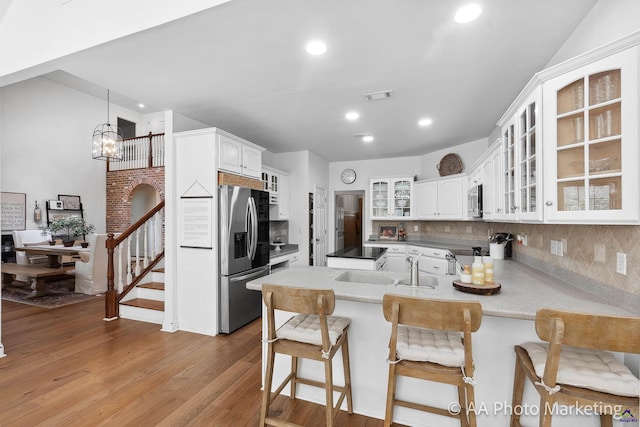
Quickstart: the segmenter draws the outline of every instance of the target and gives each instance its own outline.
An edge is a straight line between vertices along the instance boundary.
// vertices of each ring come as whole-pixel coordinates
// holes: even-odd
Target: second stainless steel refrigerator
[[[230,333],[261,316],[262,307],[261,292],[246,289],[246,282],[269,274],[269,197],[267,192],[223,184],[219,188],[219,252],[220,256],[219,301],[219,324],[221,333]]]

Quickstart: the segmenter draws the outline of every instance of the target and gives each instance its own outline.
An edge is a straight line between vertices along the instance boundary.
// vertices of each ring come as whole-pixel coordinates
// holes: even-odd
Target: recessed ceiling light
[[[323,41],[319,40],[311,40],[313,41],[309,41],[306,45],[306,51],[310,54],[315,56],[324,54],[327,50],[327,46],[326,45]]]
[[[146,106],[142,103],[140,103],[139,102],[138,107],[142,109],[143,108]]]
[[[346,113],[345,118],[350,121],[354,121],[358,119],[360,114],[354,111],[351,111]]]
[[[374,139],[372,134],[370,133],[365,133],[361,134],[356,134],[353,136],[359,139],[363,142],[368,143],[372,142]]]
[[[426,127],[431,125],[433,121],[429,118],[423,118],[418,121],[418,125],[422,127]]]
[[[454,18],[456,22],[461,23],[468,23],[474,21],[481,14],[482,10],[478,4],[469,4],[460,8],[456,13]]]

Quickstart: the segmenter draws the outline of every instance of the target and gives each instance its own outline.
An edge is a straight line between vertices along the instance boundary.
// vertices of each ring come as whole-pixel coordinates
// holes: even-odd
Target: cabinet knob
[[[545,204],[547,206],[551,206],[553,205],[552,201],[546,201]]]

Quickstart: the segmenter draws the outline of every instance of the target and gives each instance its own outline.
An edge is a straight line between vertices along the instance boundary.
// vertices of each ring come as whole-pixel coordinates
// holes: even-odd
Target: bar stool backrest
[[[640,353],[640,317],[604,316],[549,309],[542,308],[537,311],[535,324],[536,332],[539,338],[553,344],[563,344],[578,347],[628,353]]]
[[[469,314],[469,332],[476,332],[480,327],[482,316],[482,308],[480,302],[470,301],[456,301],[433,299],[426,299],[389,294],[383,296],[383,311],[385,319],[390,322],[394,321],[393,305],[397,305],[402,308],[398,310],[397,324],[446,331],[465,331],[465,317],[463,313],[466,309]]]
[[[271,294],[271,302],[273,309],[305,314],[328,315],[332,314],[335,308],[335,298],[333,290],[329,289],[315,289],[291,287],[268,284],[263,284],[262,289],[262,293],[265,304],[267,304],[267,294]]]

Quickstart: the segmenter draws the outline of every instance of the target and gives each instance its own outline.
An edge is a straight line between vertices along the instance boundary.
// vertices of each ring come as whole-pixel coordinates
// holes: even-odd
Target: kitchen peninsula
[[[477,300],[483,305],[482,327],[474,334],[475,386],[477,408],[485,410],[478,417],[478,425],[509,426],[509,415],[507,406],[511,404],[514,365],[515,361],[513,346],[526,341],[538,341],[533,322],[537,309],[543,307],[611,315],[640,315],[640,298],[617,303],[599,298],[598,294],[579,289],[546,274],[517,262],[496,260],[494,265],[496,281],[502,284],[501,292],[494,295],[476,295],[463,293],[452,287],[452,275],[420,275],[420,283],[427,283],[429,278],[437,283],[435,287],[396,285],[399,280],[409,278],[406,273],[345,270],[322,267],[295,267],[248,282],[247,288],[259,291],[263,283],[314,288],[332,288],[336,296],[335,315],[349,317],[352,321],[349,333],[354,412],[383,420],[386,394],[388,345],[390,324],[384,320],[381,303],[384,294],[391,293],[429,298],[457,300]],[[455,387],[403,378],[398,387],[398,396],[423,396],[420,400],[445,408],[457,399]],[[458,421],[429,414],[419,413],[406,408],[396,408],[395,421],[405,425],[420,426],[459,426]],[[599,426],[599,417],[580,416],[554,418],[554,426]],[[324,403],[323,391],[299,385],[298,394],[303,399]],[[274,383],[283,380],[290,363],[288,359],[280,356],[276,358]],[[300,368],[304,375],[321,378],[322,372],[317,366],[302,362]],[[525,389],[525,403],[536,406],[539,399]],[[341,384],[339,361],[335,361],[335,384]],[[277,313],[276,321],[279,325],[288,319],[289,313]],[[523,423],[533,421],[523,416]]]
[[[357,246],[341,249],[327,255],[327,266],[333,268],[345,268],[361,270],[384,270],[386,262],[386,248]]]

